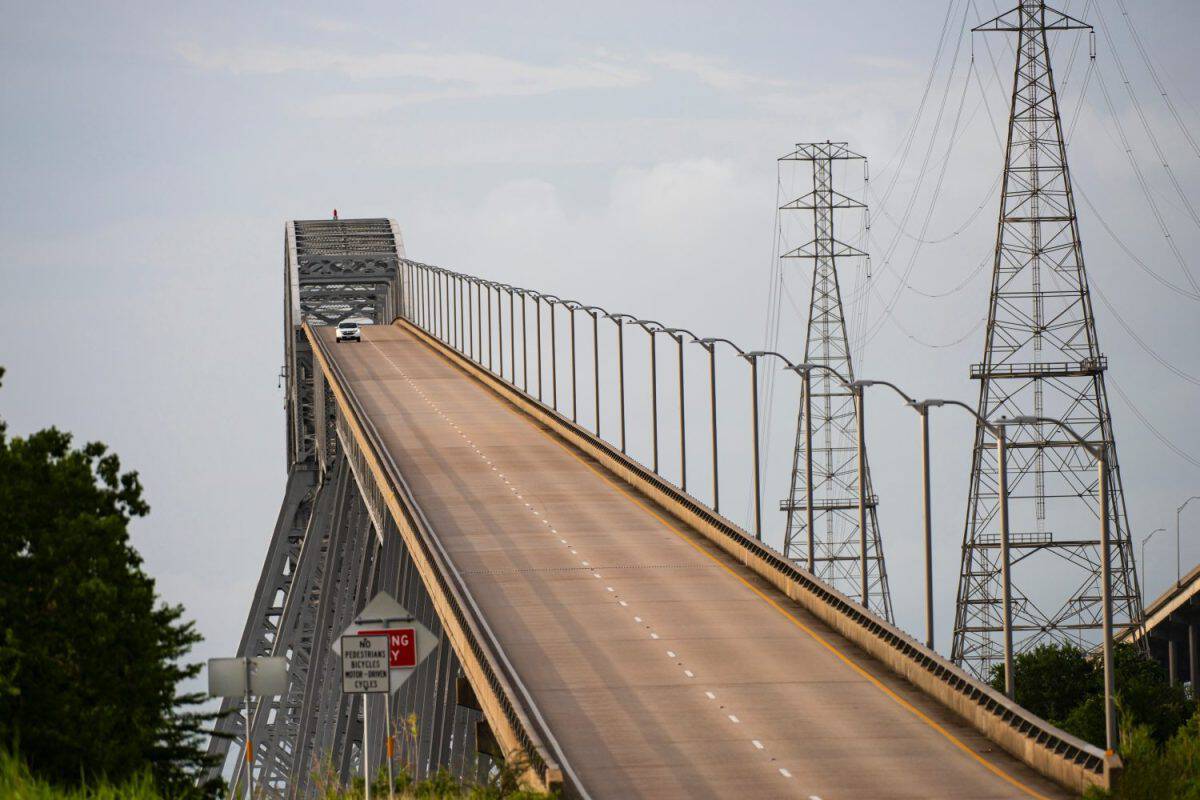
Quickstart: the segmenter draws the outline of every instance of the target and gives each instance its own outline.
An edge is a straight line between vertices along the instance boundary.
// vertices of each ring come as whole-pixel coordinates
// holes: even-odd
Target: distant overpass
[[[1194,685],[1200,669],[1200,566],[1197,566],[1145,607],[1145,621],[1143,626],[1127,628],[1117,635],[1117,641],[1137,641],[1144,636],[1148,642],[1151,655],[1166,668],[1172,685],[1182,682],[1188,682]]]
[[[384,219],[288,224],[285,261],[289,298],[289,488],[246,630],[241,651],[289,656],[291,687],[285,696],[263,701],[247,721],[229,704],[225,740],[214,739],[214,755],[253,742],[250,761],[258,784],[267,795],[308,796],[318,766],[345,780],[362,765],[362,701],[339,693],[328,645],[375,590],[390,590],[441,637],[441,647],[396,698],[400,715],[415,714],[421,728],[409,752],[420,775],[441,767],[460,775],[483,774],[496,759],[521,763],[529,783],[575,797],[847,797],[1064,798],[1111,779],[1105,754],[1030,714],[796,565],[657,473],[504,377],[504,331],[493,370],[491,283],[406,260],[396,226]],[[388,324],[364,326],[362,343],[334,343],[331,322],[367,316]],[[372,763],[380,763],[383,723],[372,700]],[[508,329],[509,365],[522,334]],[[445,292],[449,275],[468,295]]]

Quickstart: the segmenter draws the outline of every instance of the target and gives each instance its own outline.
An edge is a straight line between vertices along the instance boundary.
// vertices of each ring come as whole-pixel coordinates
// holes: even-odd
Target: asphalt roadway
[[[412,335],[396,326],[364,326],[362,342],[334,343],[331,328],[317,330],[379,433],[586,790],[594,798],[985,798],[1072,797],[1006,753],[654,504],[539,425]]]

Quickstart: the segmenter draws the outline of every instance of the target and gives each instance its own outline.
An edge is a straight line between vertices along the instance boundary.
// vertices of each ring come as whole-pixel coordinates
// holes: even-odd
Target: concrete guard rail
[[[303,328],[339,409],[339,434],[356,476],[371,475],[374,485],[360,483],[366,503],[386,508],[413,559],[434,604],[439,620],[460,662],[481,709],[504,754],[511,760],[518,757],[526,763],[525,780],[539,790],[563,792],[567,797],[586,797],[534,704],[508,660],[458,572],[450,560],[427,517],[418,506],[401,472],[382,444],[381,437],[313,329],[306,323]],[[571,780],[564,785],[564,771]]]
[[[973,728],[1042,775],[1068,789],[1082,793],[1089,785],[1111,788],[1120,771],[1119,758],[1081,740],[1039,718],[823,582],[616,448],[402,317],[392,323],[405,330],[508,403],[596,461],[695,530],[831,628],[906,679],[933,700],[956,713]]]

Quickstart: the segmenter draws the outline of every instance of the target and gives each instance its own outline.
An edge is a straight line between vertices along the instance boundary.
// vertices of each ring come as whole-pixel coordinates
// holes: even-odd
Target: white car
[[[336,330],[336,338],[337,342],[350,341],[361,342],[361,331],[358,321],[345,320],[338,323]]]

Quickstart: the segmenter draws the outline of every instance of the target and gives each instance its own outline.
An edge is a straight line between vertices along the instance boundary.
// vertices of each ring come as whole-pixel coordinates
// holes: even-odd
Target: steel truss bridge
[[[560,298],[408,261],[397,225],[386,219],[288,222],[284,260],[288,475],[284,498],[241,640],[239,654],[287,656],[290,682],[286,695],[260,700],[247,717],[229,702],[210,747],[224,775],[240,786],[249,766],[262,797],[310,797],[327,781],[347,783],[362,767],[363,696],[343,694],[331,643],[378,590],[388,590],[439,638],[439,646],[392,700],[402,726],[398,756],[418,778],[440,770],[484,780],[503,760],[521,770],[527,784],[571,797],[1067,797],[1092,784],[1109,785],[1116,763],[1102,752],[1036,718],[744,530],[720,513],[715,389],[711,448],[708,486],[688,488],[684,404],[679,404],[680,480],[664,478],[658,464],[659,410],[652,376],[654,464],[642,464],[626,451],[624,361],[613,369],[597,355],[599,338],[624,340],[626,323],[637,323],[651,336],[666,334],[678,346],[682,395],[684,345],[706,347],[710,360],[721,341]],[[383,759],[382,698],[369,700],[371,764]],[[346,318],[372,321],[360,343],[335,344],[332,325]],[[594,397],[580,396],[575,354],[591,347]],[[620,425],[600,432],[614,383],[619,381]]]

